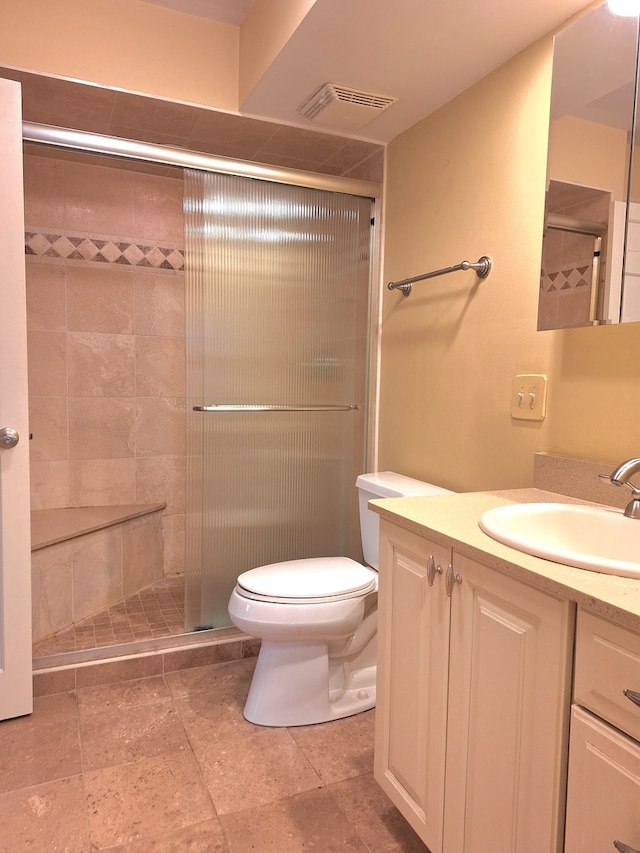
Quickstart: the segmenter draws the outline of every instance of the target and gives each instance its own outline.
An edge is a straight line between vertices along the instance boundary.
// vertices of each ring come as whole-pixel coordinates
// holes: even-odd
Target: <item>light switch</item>
[[[547,382],[547,376],[542,374],[521,374],[515,376],[512,383],[511,408],[511,416],[516,419],[540,421],[544,420],[546,412]]]

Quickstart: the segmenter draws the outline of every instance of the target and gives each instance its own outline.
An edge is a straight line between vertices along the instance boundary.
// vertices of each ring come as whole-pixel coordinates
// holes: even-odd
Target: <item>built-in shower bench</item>
[[[166,503],[136,505],[57,508],[32,511],[31,520],[33,640],[37,641],[53,633],[64,629],[149,585],[163,576],[162,512]]]

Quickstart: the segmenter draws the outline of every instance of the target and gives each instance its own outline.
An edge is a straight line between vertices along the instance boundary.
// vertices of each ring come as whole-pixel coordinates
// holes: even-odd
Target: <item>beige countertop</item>
[[[537,489],[521,489],[508,491],[477,492],[421,497],[382,499],[370,502],[370,506],[383,518],[417,534],[454,548],[458,551],[487,565],[560,597],[571,600],[591,611],[640,632],[640,579],[614,576],[563,565],[525,554],[494,540],[479,528],[478,520],[483,512],[494,507],[512,503],[544,502],[587,503],[573,498]]]

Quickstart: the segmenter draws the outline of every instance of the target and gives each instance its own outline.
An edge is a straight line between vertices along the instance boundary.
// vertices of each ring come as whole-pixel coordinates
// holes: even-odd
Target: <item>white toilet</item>
[[[346,557],[329,557],[294,560],[255,568],[240,575],[229,602],[229,615],[235,626],[250,635],[261,639],[261,647],[244,710],[245,719],[266,726],[298,726],[324,722],[359,713],[375,706],[376,682],[377,583],[379,516],[366,507],[371,499],[449,493],[446,489],[390,472],[358,475],[360,523],[365,566]]]

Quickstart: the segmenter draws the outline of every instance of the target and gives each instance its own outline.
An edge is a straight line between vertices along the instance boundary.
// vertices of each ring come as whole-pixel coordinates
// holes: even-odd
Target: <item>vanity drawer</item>
[[[633,693],[636,701],[640,703],[640,635],[580,609],[577,624],[574,687],[574,702],[588,709],[640,742],[640,706],[625,694],[625,690]]]

